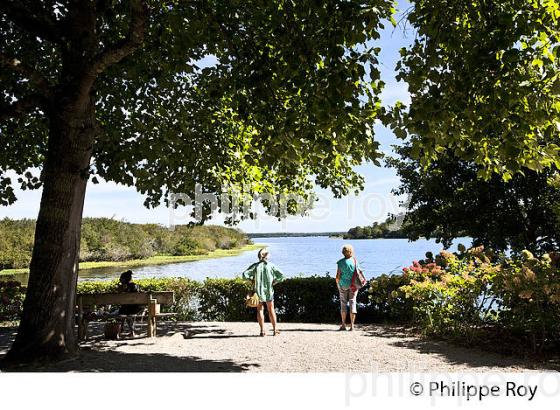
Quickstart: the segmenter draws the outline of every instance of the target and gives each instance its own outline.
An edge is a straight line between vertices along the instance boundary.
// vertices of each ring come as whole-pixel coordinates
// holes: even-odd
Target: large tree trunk
[[[43,173],[43,190],[35,234],[35,240],[30,269],[29,282],[20,325],[16,339],[5,360],[8,365],[26,363],[44,360],[56,360],[75,352],[77,347],[74,331],[74,311],[82,214],[92,148],[97,132],[93,103],[91,98],[81,102],[64,102],[64,95],[56,100],[62,105],[54,108],[50,116],[51,123],[47,156]]]
[[[97,28],[97,2],[74,0],[68,3],[68,13],[62,28],[65,33],[61,50],[61,68],[58,85],[48,97],[50,103],[46,113],[50,122],[49,142],[43,172],[43,190],[35,234],[35,240],[30,269],[29,282],[20,325],[16,339],[6,357],[5,364],[10,365],[45,360],[56,360],[76,351],[77,347],[74,331],[74,312],[82,215],[90,162],[94,142],[100,130],[95,117],[94,83],[98,75],[111,65],[116,64],[140,46],[143,40],[148,14],[146,1],[130,0],[131,18],[128,36],[113,46],[100,50]]]

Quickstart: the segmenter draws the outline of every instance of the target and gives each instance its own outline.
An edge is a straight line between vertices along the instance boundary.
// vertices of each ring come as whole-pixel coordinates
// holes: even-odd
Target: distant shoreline
[[[249,244],[242,247],[233,249],[218,249],[202,255],[184,255],[180,256],[166,255],[158,255],[143,259],[137,259],[125,261],[110,261],[88,262],[80,262],[79,267],[80,271],[115,267],[130,268],[137,267],[169,264],[202,260],[225,257],[234,256],[246,251],[256,250],[262,248],[264,244]],[[0,276],[19,275],[30,273],[28,268],[10,269],[0,270]]]
[[[245,233],[250,238],[269,238],[282,237],[338,237],[343,235],[348,232],[276,232],[274,233]]]
[[[296,233],[247,233],[247,236],[252,239],[259,238],[272,238],[295,237],[328,237],[332,239],[358,240],[381,239],[408,239],[408,237],[403,235],[401,236],[393,236],[391,235],[374,237],[354,238],[346,238],[343,236],[348,235],[348,232],[298,232]]]

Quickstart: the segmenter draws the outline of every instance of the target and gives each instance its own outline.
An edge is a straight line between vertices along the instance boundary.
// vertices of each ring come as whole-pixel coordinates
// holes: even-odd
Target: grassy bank
[[[240,251],[254,248],[246,246],[253,244],[251,239],[239,229],[212,225],[196,226],[177,225],[173,230],[161,225],[151,224],[134,224],[107,218],[84,218],[82,225],[80,249],[80,269],[88,269],[127,266],[133,267],[138,266],[179,262],[233,255]],[[23,274],[27,272],[31,259],[34,241],[35,221],[30,219],[16,220],[5,218],[0,221],[0,274]]]
[[[141,259],[135,259],[127,261],[109,261],[87,262],[80,262],[79,267],[80,270],[85,270],[105,268],[115,267],[130,268],[143,266],[160,265],[185,262],[195,261],[216,258],[234,256],[238,255],[246,251],[261,249],[265,245],[259,244],[249,244],[235,249],[219,249],[211,251],[206,254],[173,256],[175,255],[159,255]],[[30,271],[26,268],[8,269],[0,270],[0,275],[9,275],[26,274]]]

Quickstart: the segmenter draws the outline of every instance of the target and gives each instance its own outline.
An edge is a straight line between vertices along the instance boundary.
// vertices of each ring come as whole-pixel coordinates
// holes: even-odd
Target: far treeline
[[[234,249],[248,244],[252,242],[241,230],[230,228],[210,225],[206,226],[176,226],[174,230],[155,224],[134,224],[107,218],[84,218],[82,225],[80,256],[80,262],[107,261],[123,261],[135,259],[142,259],[157,255],[171,255],[176,256],[205,254],[216,249]],[[0,221],[0,269],[14,269],[28,267],[31,259],[35,228],[35,220],[30,219],[14,220],[6,218]]]
[[[389,217],[383,223],[375,222],[369,226],[357,226],[350,229],[347,233],[343,235],[343,239],[366,239],[389,238],[407,238],[406,233],[401,230],[397,225],[397,220],[401,217]]]
[[[290,237],[331,237],[340,236],[344,235],[344,232],[274,232],[270,233],[250,233],[246,234],[251,238],[255,238]]]

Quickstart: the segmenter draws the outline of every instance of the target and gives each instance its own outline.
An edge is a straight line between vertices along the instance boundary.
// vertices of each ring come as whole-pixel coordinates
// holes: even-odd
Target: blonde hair
[[[266,261],[268,257],[269,253],[268,249],[266,248],[261,248],[258,253],[258,257],[259,261]]]
[[[349,244],[345,244],[342,248],[342,253],[345,257],[346,256],[348,252],[349,256],[353,256],[354,252],[353,246]]]

